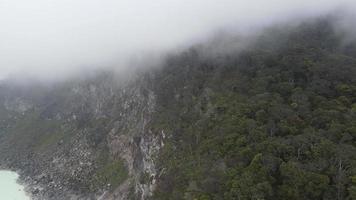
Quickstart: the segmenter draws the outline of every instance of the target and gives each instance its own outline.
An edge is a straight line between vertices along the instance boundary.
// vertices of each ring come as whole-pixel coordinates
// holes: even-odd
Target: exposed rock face
[[[156,106],[155,92],[149,87],[148,74],[136,77],[129,80],[118,82],[113,75],[105,73],[92,78],[74,82],[61,84],[43,91],[40,98],[14,98],[11,89],[4,89],[0,92],[5,94],[1,100],[2,120],[2,138],[0,149],[0,159],[3,166],[21,171],[23,181],[29,185],[28,189],[34,199],[146,199],[151,196],[154,189],[158,172],[155,165],[155,158],[163,144],[164,136],[163,132],[152,132],[149,126]],[[114,168],[111,163],[122,161],[123,167]],[[117,169],[124,169],[120,176]],[[109,180],[111,176],[119,176],[115,179]]]

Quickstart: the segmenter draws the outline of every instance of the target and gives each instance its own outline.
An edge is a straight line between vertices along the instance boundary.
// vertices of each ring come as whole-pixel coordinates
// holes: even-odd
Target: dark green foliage
[[[124,181],[128,178],[128,171],[125,166],[123,161],[119,160],[115,161],[110,160],[112,161],[108,161],[101,166],[100,167],[100,168],[96,170],[96,172],[92,178],[92,182],[95,186],[100,188],[110,183],[110,187],[115,189],[117,187]]]
[[[68,138],[71,134],[72,128],[70,125],[65,126],[61,125],[62,121],[53,119],[44,119],[40,116],[36,110],[32,110],[23,115],[15,114],[13,115],[16,116],[2,121],[7,124],[6,131],[7,134],[11,135],[9,143],[18,145],[18,150],[27,149],[27,151],[32,151],[36,153],[40,153],[45,148],[53,146],[57,146],[57,143],[61,140]],[[16,122],[12,124],[12,120]]]
[[[181,55],[170,59],[157,78],[157,92],[159,109],[152,125],[154,129],[165,131],[169,138],[160,154],[159,165],[163,172],[153,199],[236,199],[241,200],[256,199],[356,199],[356,191],[356,56],[348,53],[341,46],[342,42],[340,37],[334,33],[331,23],[327,20],[321,20],[316,22],[303,24],[289,32],[276,34],[282,41],[278,47],[269,44],[273,36],[263,37],[253,46],[239,54],[211,57],[202,55],[199,48],[193,49]]]

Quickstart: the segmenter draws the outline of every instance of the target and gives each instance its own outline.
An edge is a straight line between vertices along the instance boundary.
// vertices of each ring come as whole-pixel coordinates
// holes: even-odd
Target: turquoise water
[[[0,170],[0,199],[3,200],[29,200],[29,197],[27,197],[24,191],[24,187],[21,185],[17,183],[18,175],[17,173],[9,171],[4,171]]]

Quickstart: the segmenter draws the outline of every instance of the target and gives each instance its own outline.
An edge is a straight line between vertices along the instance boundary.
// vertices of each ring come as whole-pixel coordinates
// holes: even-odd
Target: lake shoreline
[[[1,164],[0,165],[0,172],[3,171],[8,171],[16,173],[18,176],[16,182],[24,188],[23,190],[25,193],[27,197],[28,195],[29,200],[39,200],[44,198],[45,197],[41,195],[41,191],[45,189],[45,187],[43,186],[30,176],[30,174],[27,174],[22,170],[17,167],[10,167],[9,165]]]
[[[33,199],[32,195],[31,190],[33,190],[33,186],[29,186],[32,185],[27,181],[26,181],[24,177],[25,175],[22,170],[21,170],[17,168],[11,167],[7,165],[3,164],[0,164],[0,171],[10,171],[15,173],[19,175],[18,176],[16,182],[24,187],[24,191],[29,198],[29,200],[33,200]]]
[[[1,192],[1,199],[17,199],[22,200],[27,199],[25,200],[30,200],[32,199],[31,194],[29,191],[29,187],[27,183],[21,178],[21,174],[22,173],[17,170],[13,170],[2,166],[0,168],[0,176],[3,178],[1,179],[3,182],[0,181],[0,184],[4,186],[0,188],[0,192],[2,188],[4,190]]]
[[[34,176],[31,171],[27,171],[24,165],[19,166],[15,165],[12,166],[1,163],[0,166],[0,171],[8,171],[16,173],[18,175],[16,183],[23,187],[23,191],[29,199],[27,200],[41,200],[50,198],[59,199],[73,199],[90,200],[94,199],[98,199],[105,193],[100,193],[90,197],[77,194],[73,191],[68,190],[65,188],[63,188],[63,194],[58,194],[56,195],[55,191],[51,189],[48,184],[44,184],[41,182],[41,178]],[[45,190],[46,191],[53,195],[49,196],[44,194]],[[42,177],[48,176],[44,173]]]

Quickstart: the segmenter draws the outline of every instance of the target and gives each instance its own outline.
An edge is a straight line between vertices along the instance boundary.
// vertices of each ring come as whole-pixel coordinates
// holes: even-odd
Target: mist
[[[195,42],[204,40],[220,30],[227,30],[247,35],[252,34],[257,30],[275,23],[284,23],[322,15],[345,9],[354,12],[356,5],[352,0],[317,0],[313,1],[303,0],[288,1],[282,0],[252,0],[248,1],[236,0],[158,0],[154,1],[142,0],[63,0],[59,1],[51,0],[0,0],[0,80],[12,76],[48,80],[57,80],[80,74],[87,71],[110,68],[120,71],[130,68],[132,61],[141,57],[151,57],[158,58],[166,52],[186,47]],[[345,23],[340,23],[340,27],[345,27]]]

